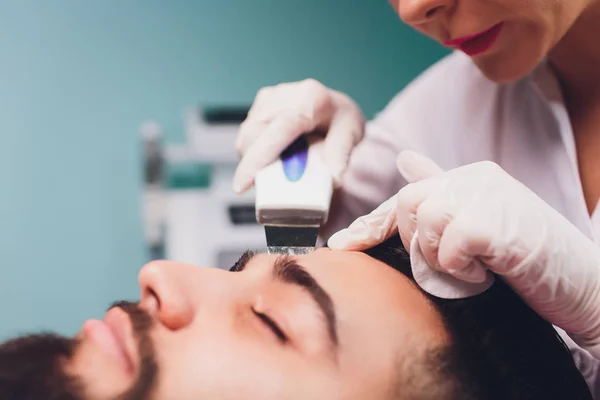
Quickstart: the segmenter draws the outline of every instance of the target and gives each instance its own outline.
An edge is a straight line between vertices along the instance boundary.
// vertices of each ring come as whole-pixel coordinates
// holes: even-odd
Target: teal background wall
[[[0,338],[24,331],[46,328],[73,334],[86,318],[101,316],[111,300],[138,297],[136,275],[145,260],[139,207],[140,163],[137,129],[142,120],[155,119],[166,127],[169,140],[180,140],[182,108],[194,104],[248,104],[261,86],[312,77],[354,96],[369,117],[421,70],[447,52],[401,24],[386,1],[261,0],[131,1],[0,1],[0,268]]]

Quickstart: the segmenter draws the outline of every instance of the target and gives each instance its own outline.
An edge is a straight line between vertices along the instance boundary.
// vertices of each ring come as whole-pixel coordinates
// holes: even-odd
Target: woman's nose
[[[190,325],[194,318],[194,306],[193,295],[189,286],[186,282],[186,277],[189,273],[190,268],[197,268],[199,267],[186,266],[179,263],[166,261],[154,261],[144,266],[140,272],[138,279],[141,290],[141,306],[153,314],[158,321],[170,330],[178,330]]]
[[[448,10],[456,0],[397,0],[397,11],[401,19],[406,23],[413,26],[422,24],[436,18],[441,14],[448,11]]]

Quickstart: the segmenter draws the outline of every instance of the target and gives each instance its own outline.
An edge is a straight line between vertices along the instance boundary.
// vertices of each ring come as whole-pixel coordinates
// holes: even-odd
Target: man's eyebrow
[[[242,271],[245,267],[257,254],[257,252],[250,250],[246,250],[241,256],[229,270],[231,272],[237,272]]]
[[[275,279],[285,283],[299,286],[306,290],[316,303],[323,315],[327,326],[328,336],[333,347],[337,349],[338,343],[338,338],[337,319],[333,302],[330,296],[314,278],[301,266],[297,262],[293,257],[285,255],[278,257],[273,265],[272,273]],[[242,271],[251,260],[261,252],[250,251],[246,251],[229,271],[233,272]]]
[[[314,278],[303,267],[299,265],[295,259],[289,256],[279,256],[275,262],[273,268],[273,275],[276,279],[286,283],[296,285],[301,287],[308,292],[315,302],[324,316],[330,341],[334,348],[337,348],[338,342],[337,320],[334,305],[330,296]]]

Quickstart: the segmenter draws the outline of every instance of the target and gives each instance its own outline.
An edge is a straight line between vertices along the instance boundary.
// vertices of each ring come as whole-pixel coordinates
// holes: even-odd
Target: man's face
[[[139,279],[142,295],[139,305],[152,319],[151,327],[146,329],[150,343],[140,346],[136,339],[145,335],[131,325],[137,318],[119,307],[110,309],[104,321],[87,321],[77,338],[81,342],[67,370],[81,377],[88,399],[113,399],[135,386],[140,386],[139,373],[145,368],[145,379],[154,381],[152,399],[179,400],[207,398],[217,400],[274,399],[385,399],[402,373],[409,383],[412,367],[428,349],[447,344],[448,338],[438,313],[415,286],[402,274],[362,253],[340,252],[323,249],[308,255],[288,258],[265,254],[243,257],[233,272],[163,261],[150,263],[141,270]],[[154,358],[157,374],[147,374],[149,358]]]

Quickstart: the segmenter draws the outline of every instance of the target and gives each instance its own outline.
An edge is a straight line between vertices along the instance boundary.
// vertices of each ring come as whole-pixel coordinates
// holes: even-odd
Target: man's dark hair
[[[423,292],[439,312],[451,338],[451,344],[446,348],[432,349],[430,354],[425,356],[425,367],[430,378],[425,377],[426,384],[419,384],[410,391],[415,395],[407,396],[406,385],[411,383],[403,382],[398,389],[397,399],[415,398],[422,400],[436,399],[459,400],[580,400],[593,398],[585,381],[576,366],[568,348],[551,324],[545,321],[523,302],[506,283],[498,277],[492,287],[482,294],[470,298],[457,300],[444,300]],[[383,243],[364,252],[413,279],[408,255],[402,244],[400,237],[396,235]],[[422,380],[424,373],[412,380]]]

